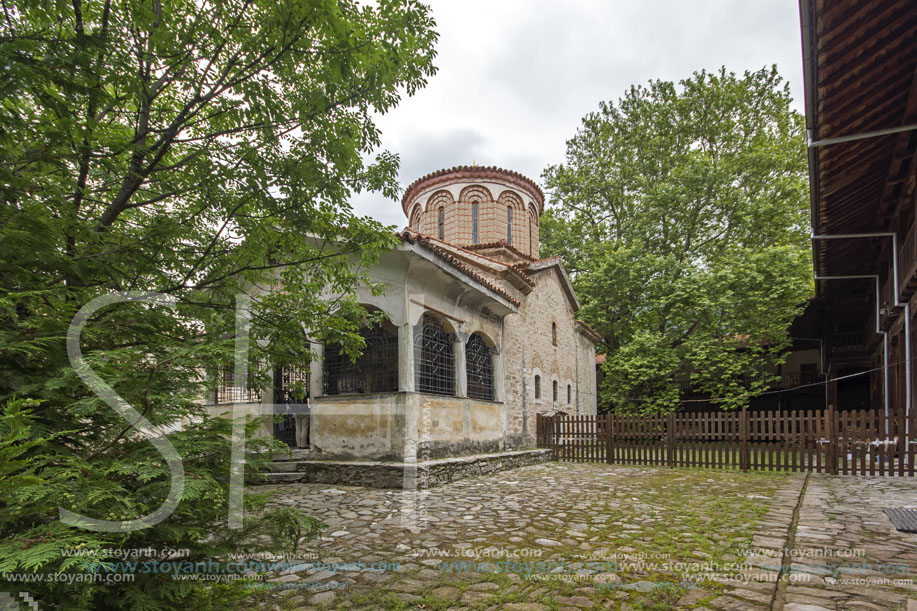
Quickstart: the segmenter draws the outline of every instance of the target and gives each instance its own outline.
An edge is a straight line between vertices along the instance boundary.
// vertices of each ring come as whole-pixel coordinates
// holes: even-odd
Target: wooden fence
[[[886,415],[875,410],[843,411],[830,409],[816,411],[677,413],[664,415],[624,416],[605,414],[594,416],[537,416],[537,447],[552,449],[554,460],[648,466],[730,468],[745,470],[804,471],[833,474],[914,476],[917,447],[914,434],[917,419],[913,413],[908,424],[903,413]]]

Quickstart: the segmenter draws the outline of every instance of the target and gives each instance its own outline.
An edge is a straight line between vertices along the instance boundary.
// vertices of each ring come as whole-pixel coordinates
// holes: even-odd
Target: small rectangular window
[[[444,209],[440,208],[438,212],[438,236],[440,240],[444,240]]]
[[[569,405],[572,401],[572,389],[571,385],[568,384],[567,389],[567,402]]]
[[[553,402],[557,403],[558,399],[558,382],[555,380],[552,385],[553,394]]]
[[[534,383],[535,399],[541,399],[541,378],[539,375],[535,375],[534,379]]]

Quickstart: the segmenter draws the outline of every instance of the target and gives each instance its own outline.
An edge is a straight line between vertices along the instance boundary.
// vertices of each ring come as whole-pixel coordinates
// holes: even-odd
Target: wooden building
[[[827,403],[844,410],[855,385],[867,386],[872,407],[898,416],[910,411],[914,401],[913,360],[917,347],[917,224],[915,220],[915,179],[917,134],[917,3],[913,0],[800,0],[805,82],[805,106],[809,143],[810,192],[816,296],[804,318],[814,322],[812,333],[823,340],[827,379]]]

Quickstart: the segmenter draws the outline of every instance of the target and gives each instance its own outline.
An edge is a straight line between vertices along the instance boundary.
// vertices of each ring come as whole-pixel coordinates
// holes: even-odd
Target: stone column
[[[505,402],[505,375],[503,354],[495,348],[492,353],[494,396],[494,400],[498,402]]]
[[[461,334],[456,334],[453,344],[453,348],[455,360],[455,389],[457,397],[467,397],[467,371],[465,349],[465,342],[462,338]]]
[[[309,346],[313,356],[309,366],[309,393],[312,398],[322,396],[324,391],[323,387],[324,375],[324,344],[312,342]]]
[[[416,390],[415,381],[414,344],[414,326],[409,323],[406,323],[398,328],[398,369],[399,391],[404,392],[412,392]]]

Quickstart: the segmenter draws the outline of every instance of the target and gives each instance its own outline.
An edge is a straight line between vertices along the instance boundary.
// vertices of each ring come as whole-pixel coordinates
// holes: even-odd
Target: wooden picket
[[[551,449],[554,460],[630,465],[707,468],[737,468],[743,470],[807,472],[847,475],[914,476],[917,450],[913,432],[917,429],[917,411],[907,416],[902,412],[887,414],[875,410],[841,411],[830,409],[805,411],[677,413],[630,416],[604,414],[597,416],[537,416],[536,439],[538,447]]]

